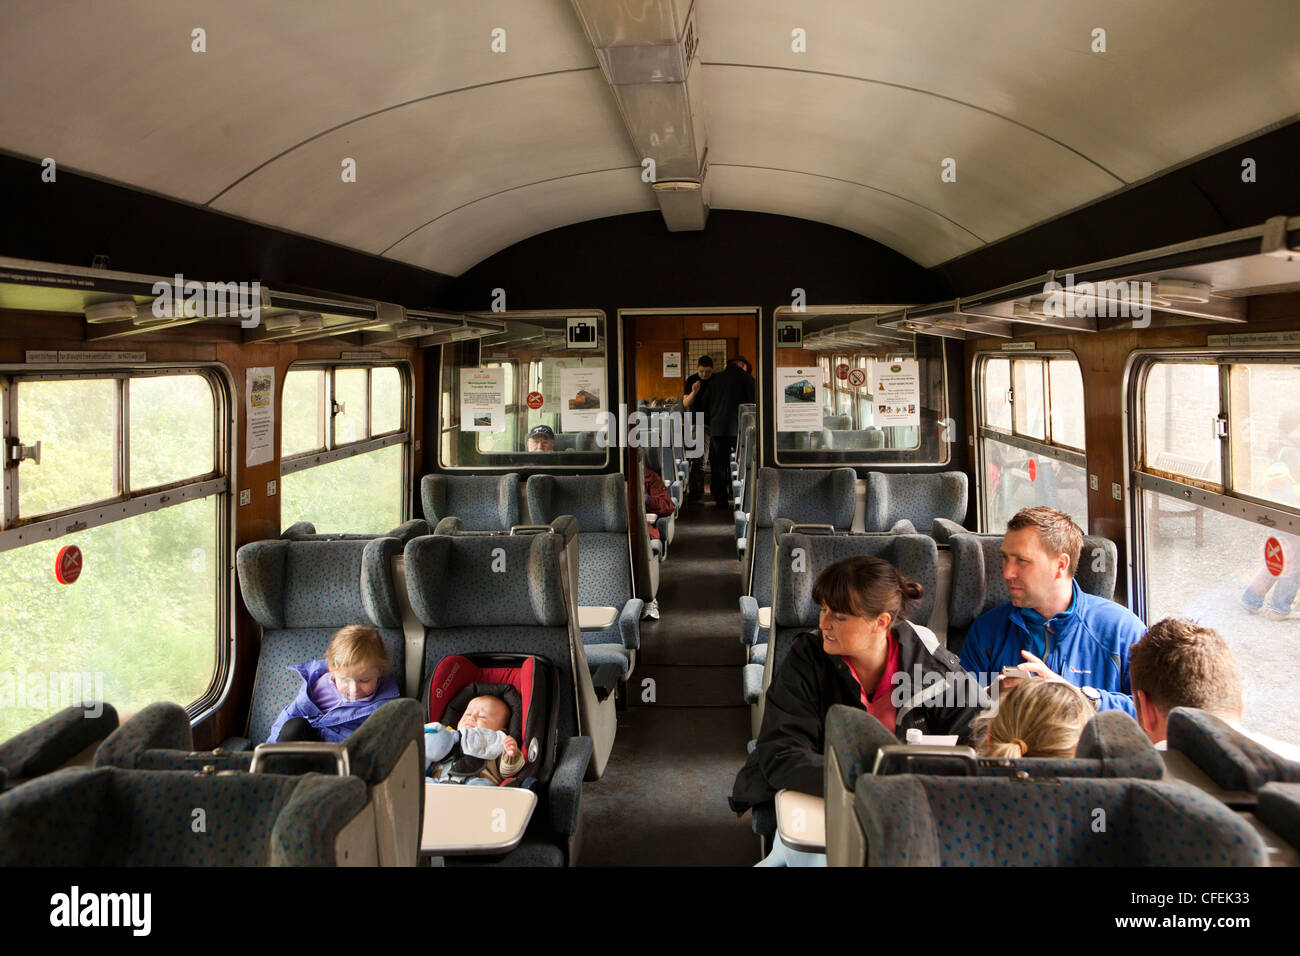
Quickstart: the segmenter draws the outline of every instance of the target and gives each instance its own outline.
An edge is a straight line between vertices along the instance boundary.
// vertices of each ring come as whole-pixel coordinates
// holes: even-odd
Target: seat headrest
[[[401,614],[392,580],[391,559],[401,552],[401,544],[393,537],[362,539],[322,540],[279,540],[252,542],[237,551],[237,568],[243,600],[254,618],[265,628],[330,628],[365,622],[378,627],[401,627]]]
[[[434,628],[516,626],[564,627],[568,620],[560,574],[562,540],[559,535],[549,533],[513,536],[432,536],[415,539],[406,546],[404,562],[408,594],[413,612],[424,625]]]
[[[937,546],[932,538],[917,534],[895,535],[825,535],[786,532],[777,538],[774,565],[780,572],[774,581],[773,614],[775,625],[782,628],[816,626],[819,608],[812,596],[813,585],[823,569],[840,560],[861,555],[881,558],[891,564],[906,578],[920,584],[924,593],[908,617],[914,623],[926,625],[932,615],[937,588],[938,564]]]
[[[825,745],[828,752],[833,745],[839,757],[839,767],[844,788],[852,792],[858,776],[869,773],[874,765],[876,753],[881,747],[899,744],[896,736],[890,732],[872,715],[856,708],[835,704],[828,709],[825,726]]]
[[[837,530],[848,531],[853,524],[856,474],[851,467],[822,470],[782,470],[764,467],[757,471],[753,505],[754,523],[757,528],[771,528],[778,517],[787,517],[798,523],[817,523],[832,524]]]
[[[1075,758],[1100,760],[1102,777],[1160,779],[1164,773],[1164,764],[1158,752],[1133,718],[1124,711],[1116,709],[1100,712],[1085,725],[1076,746]]]
[[[1167,724],[1167,746],[1184,754],[1223,790],[1256,792],[1268,782],[1300,782],[1300,764],[1286,759],[1229,726],[1225,721],[1205,711],[1193,708],[1177,707],[1170,711]]]
[[[571,476],[531,475],[526,484],[526,494],[530,519],[533,523],[548,523],[560,515],[571,515],[577,520],[580,532],[624,532],[628,531],[626,485],[624,477],[618,473],[598,476]]]
[[[519,523],[518,495],[519,475],[512,473],[498,476],[425,475],[421,481],[421,499],[426,519],[435,525],[448,517],[457,517],[463,522],[466,530],[475,531],[507,530],[513,525]]]
[[[965,520],[968,494],[967,476],[964,472],[951,471],[929,474],[868,472],[865,529],[869,532],[887,532],[901,519],[910,520],[916,528],[931,528],[934,518],[944,518],[959,523]]]

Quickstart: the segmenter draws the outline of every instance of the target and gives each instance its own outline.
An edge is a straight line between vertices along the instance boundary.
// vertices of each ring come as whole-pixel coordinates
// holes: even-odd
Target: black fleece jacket
[[[824,653],[820,633],[806,632],[797,636],[783,665],[778,669],[768,690],[758,743],[736,778],[729,804],[737,814],[774,799],[777,790],[790,789],[817,796],[824,795],[825,715],[833,703],[862,709],[859,684],[841,657]],[[973,688],[956,655],[921,635],[905,620],[897,625],[892,634],[899,643],[899,672],[908,676],[901,690],[906,692],[896,717],[896,736],[903,741],[909,728],[918,728],[927,734],[957,734],[961,744],[970,744],[973,720],[980,708]],[[960,682],[965,686],[948,691]]]

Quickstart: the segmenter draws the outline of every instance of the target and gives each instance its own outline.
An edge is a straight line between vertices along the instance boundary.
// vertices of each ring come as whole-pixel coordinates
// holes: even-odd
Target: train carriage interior
[[[978,1],[493,0],[56,4],[9,0],[0,51],[0,433],[0,862],[10,866],[1255,866],[1300,866],[1300,463],[1300,7],[1292,1]],[[1087,708],[1061,754],[991,751],[1001,686],[1007,708],[1051,683]],[[841,568],[902,575],[888,620],[827,584]],[[1180,684],[1175,663],[1150,664],[1167,632],[1221,650],[1211,676]],[[1020,565],[1024,509],[1074,536],[1031,538],[1060,603],[1038,602]],[[1024,622],[1013,665],[976,673],[995,621]]]

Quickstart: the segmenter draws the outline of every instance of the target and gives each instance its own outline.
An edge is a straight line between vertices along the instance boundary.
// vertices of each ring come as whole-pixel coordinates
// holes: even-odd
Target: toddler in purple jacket
[[[377,631],[370,627],[352,625],[340,629],[333,637],[325,659],[294,665],[289,668],[302,678],[303,684],[294,700],[283,710],[270,731],[268,742],[304,741],[343,742],[382,704],[400,696],[394,679],[389,672],[390,664],[389,656]]]

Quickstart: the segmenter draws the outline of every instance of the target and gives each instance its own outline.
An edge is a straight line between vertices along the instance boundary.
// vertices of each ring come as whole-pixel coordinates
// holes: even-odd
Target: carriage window
[[[803,314],[801,348],[776,347],[774,382],[758,384],[771,390],[776,408],[776,461],[781,464],[897,466],[946,463],[950,452],[942,438],[947,410],[943,340],[877,325],[872,315]]]
[[[220,377],[202,372],[171,370],[159,373],[86,373],[82,378],[0,378],[0,392],[18,411],[6,437],[28,446],[41,442],[40,463],[30,458],[3,472],[7,491],[17,490],[18,513],[5,512],[0,533],[0,644],[0,740],[66,707],[109,701],[120,711],[133,711],[160,699],[188,706],[206,698],[218,683],[228,556],[222,549],[230,539],[227,464],[216,453],[229,440],[222,427],[230,401]]]
[[[1209,357],[1180,361],[1151,359],[1134,371],[1130,405],[1139,421],[1133,437],[1137,579],[1141,585],[1134,602],[1149,623],[1171,615],[1192,619],[1217,630],[1232,648],[1242,678],[1245,728],[1295,743],[1300,741],[1300,659],[1289,651],[1300,632],[1300,602],[1295,598],[1300,582],[1300,402],[1300,360],[1237,359],[1229,363]]]
[[[604,466],[608,459],[604,431],[610,418],[618,420],[618,402],[609,394],[606,323],[602,313],[506,316],[505,330],[487,334],[479,341],[453,343],[442,348],[440,460],[442,467],[481,470],[531,468],[587,468]],[[577,319],[571,342],[569,318]],[[530,442],[529,438],[540,425],[546,428]]]
[[[979,362],[979,452],[981,473],[980,490],[982,524],[984,531],[1000,531],[1015,513],[1024,507],[1049,506],[1065,512],[1086,532],[1088,523],[1083,386],[1079,365],[1072,356],[1028,356],[1011,358],[988,356]]]
[[[322,533],[384,533],[403,522],[407,509],[409,425],[402,424],[409,404],[404,372],[396,366],[290,369],[284,381],[281,470],[281,527],[308,520]]]

